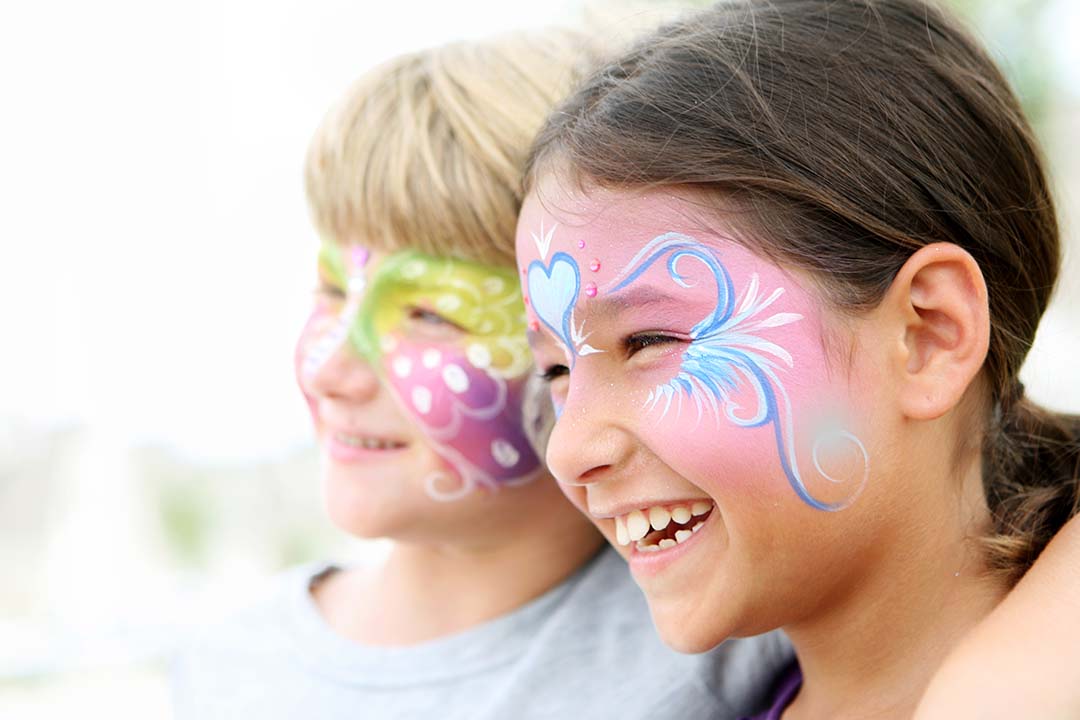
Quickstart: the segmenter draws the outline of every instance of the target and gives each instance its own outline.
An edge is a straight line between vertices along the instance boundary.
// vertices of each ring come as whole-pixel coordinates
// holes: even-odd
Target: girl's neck
[[[951,648],[1004,597],[1007,588],[986,574],[977,535],[986,523],[987,512],[977,476],[947,502],[944,498],[932,499],[912,515],[913,522],[898,523],[896,536],[881,538],[882,553],[874,560],[872,570],[861,575],[859,582],[807,621],[785,628],[794,643],[804,677],[802,689],[784,716],[784,720],[807,718],[909,718],[930,679]]]
[[[517,609],[560,584],[595,555],[604,541],[575,511],[559,528],[559,518],[548,518],[549,526],[524,521],[519,532],[489,538],[482,542],[395,542],[384,563],[377,567],[360,567],[335,574],[313,592],[321,612],[335,632],[362,644],[388,646],[411,645],[458,633]]]

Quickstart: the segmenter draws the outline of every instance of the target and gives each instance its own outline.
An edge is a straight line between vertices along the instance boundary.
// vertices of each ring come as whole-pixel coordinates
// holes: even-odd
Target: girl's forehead
[[[716,211],[703,207],[692,198],[666,190],[626,191],[596,188],[580,192],[565,189],[549,180],[527,196],[520,215],[516,241],[519,267],[523,275],[534,261],[549,265],[559,252],[574,261],[580,270],[581,288],[587,297],[595,290],[596,295],[614,292],[627,268],[642,260],[641,254],[660,238],[677,236],[714,252],[735,281],[757,275],[760,280],[791,286],[799,283],[782,268],[736,241],[737,229]],[[636,285],[669,285],[673,277],[662,264],[639,278]],[[681,269],[693,274],[695,267],[686,263]]]

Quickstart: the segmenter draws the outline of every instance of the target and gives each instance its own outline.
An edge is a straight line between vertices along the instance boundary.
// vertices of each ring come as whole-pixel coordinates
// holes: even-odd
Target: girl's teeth
[[[625,547],[636,541],[636,547],[643,552],[653,552],[672,547],[687,540],[704,525],[704,519],[698,521],[691,527],[687,525],[693,518],[707,515],[713,508],[713,503],[706,501],[695,501],[688,506],[678,505],[673,507],[655,506],[631,512],[614,518],[617,543]],[[674,538],[666,537],[656,542],[643,543],[644,538],[652,531],[662,531],[668,528],[672,522],[684,527],[674,528]]]
[[[655,506],[648,510],[650,524],[654,530],[662,530],[667,527],[671,520],[671,515],[665,507]]]
[[[649,532],[650,524],[644,513],[639,510],[634,510],[627,516],[626,525],[630,540],[635,541],[642,539]]]

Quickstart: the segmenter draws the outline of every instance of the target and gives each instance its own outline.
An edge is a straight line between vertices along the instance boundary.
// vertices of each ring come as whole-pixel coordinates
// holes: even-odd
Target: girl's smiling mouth
[[[633,510],[628,513],[616,515],[614,519],[617,543],[622,546],[633,544],[637,553],[657,553],[674,547],[687,541],[702,528],[712,512],[714,505],[711,500],[700,499],[669,504],[660,504]]]

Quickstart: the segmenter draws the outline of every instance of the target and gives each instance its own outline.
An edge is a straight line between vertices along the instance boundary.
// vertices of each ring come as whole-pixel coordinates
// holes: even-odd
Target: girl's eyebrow
[[[639,285],[608,295],[588,300],[588,308],[592,316],[599,315],[608,319],[616,319],[631,311],[637,311],[654,306],[662,315],[659,320],[677,324],[686,323],[688,311],[687,297],[680,298],[649,285]],[[555,340],[546,329],[526,330],[527,341],[531,348],[550,340]],[[701,318],[690,318],[695,322]]]
[[[666,306],[666,308],[685,306],[687,299],[674,296],[652,286],[646,285],[638,285],[604,297],[599,297],[591,302],[596,311],[616,317],[628,311],[641,309],[650,306]]]

